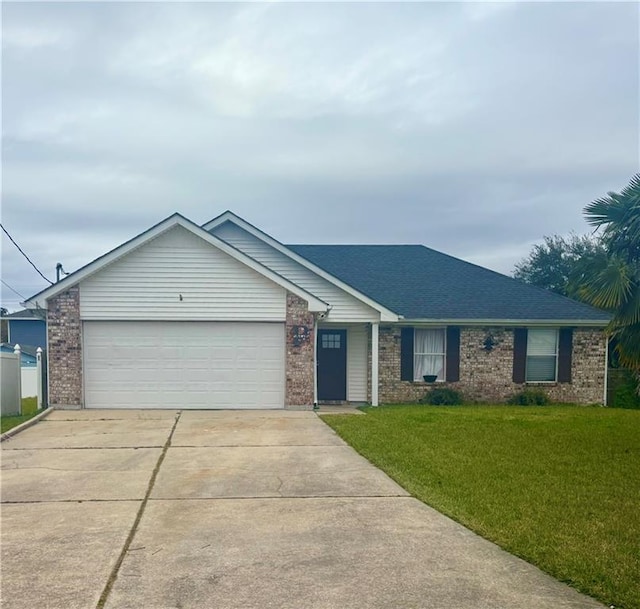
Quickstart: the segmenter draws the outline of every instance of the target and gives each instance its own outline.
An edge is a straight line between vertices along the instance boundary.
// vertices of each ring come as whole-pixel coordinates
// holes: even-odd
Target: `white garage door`
[[[284,408],[284,351],[285,347],[284,324],[277,323],[88,321],[83,324],[85,403],[86,408],[150,408],[203,409],[236,408]]]

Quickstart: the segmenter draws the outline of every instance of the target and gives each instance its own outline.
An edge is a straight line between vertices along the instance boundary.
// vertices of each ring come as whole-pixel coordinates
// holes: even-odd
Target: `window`
[[[337,334],[326,334],[326,333],[322,335],[322,341],[321,341],[323,349],[341,349],[341,335],[336,333]]]
[[[423,381],[423,376],[428,375],[436,375],[439,382],[445,380],[445,333],[444,329],[415,329],[414,334],[414,380],[419,381]]]
[[[405,326],[400,329],[400,380],[411,382],[423,382],[423,376],[428,376],[432,371],[437,380],[452,382],[460,381],[460,328],[455,326],[437,329],[417,329],[412,326]],[[522,346],[522,378],[520,382],[524,383],[526,346],[526,336]]]
[[[558,346],[558,331],[555,329],[529,329],[527,335],[526,376],[526,382],[556,382],[557,374]]]

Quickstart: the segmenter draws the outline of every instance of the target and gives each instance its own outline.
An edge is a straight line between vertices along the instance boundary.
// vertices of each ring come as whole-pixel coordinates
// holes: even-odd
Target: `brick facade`
[[[467,400],[500,403],[527,387],[541,387],[553,401],[581,403],[602,403],[604,398],[606,338],[600,329],[573,329],[572,383],[529,383],[525,385],[513,383],[513,329],[501,327],[486,328],[462,327],[460,334],[460,378],[457,382],[437,384],[461,390]],[[49,373],[49,405],[59,408],[81,408],[83,404],[82,327],[80,319],[80,296],[78,287],[74,286],[49,300],[47,314]],[[286,361],[285,408],[312,408],[314,401],[315,367],[314,315],[308,311],[308,303],[290,292],[286,295]],[[433,386],[425,383],[400,380],[401,339],[399,326],[381,326],[379,334],[379,403],[409,403],[419,401]],[[367,386],[369,400],[371,395],[371,329],[368,333],[368,347]],[[489,353],[482,347],[489,333],[495,341],[495,347]]]
[[[58,408],[81,408],[83,403],[82,352],[82,344],[80,310],[80,295],[78,286],[74,286],[52,298],[48,302],[47,318],[48,338],[49,384],[49,405]]]
[[[600,329],[573,329],[572,383],[538,383],[516,384],[512,382],[513,366],[513,329],[496,327],[492,328],[481,328],[463,327],[460,334],[460,379],[456,382],[438,384],[437,386],[448,386],[462,392],[467,400],[486,402],[503,402],[516,393],[528,387],[540,387],[554,401],[586,404],[603,402],[604,396],[606,339]],[[380,327],[379,387],[380,403],[417,402],[433,386],[422,382],[400,381],[400,327]],[[484,340],[489,333],[495,339],[495,347],[489,352],[483,349]]]
[[[314,401],[315,367],[314,316],[308,310],[308,302],[288,292],[286,300],[286,353],[285,372],[286,376],[285,403],[285,408],[312,408]]]

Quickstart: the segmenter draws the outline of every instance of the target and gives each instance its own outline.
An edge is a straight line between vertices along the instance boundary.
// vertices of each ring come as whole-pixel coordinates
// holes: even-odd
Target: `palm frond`
[[[610,192],[604,197],[597,199],[585,206],[584,211],[588,223],[597,228],[602,228],[601,237],[609,252],[625,258],[630,261],[640,260],[640,174],[636,174],[631,179],[628,185],[623,188],[620,193]]]
[[[635,324],[624,327],[620,327],[610,333],[616,340],[615,352],[621,365],[632,370],[640,372],[640,324]]]
[[[620,364],[640,373],[640,174],[635,174],[627,185],[619,193],[611,192],[587,205],[584,210],[587,222],[601,230],[600,235],[607,252],[608,263],[597,260],[588,267],[577,267],[574,283],[581,298],[593,305],[613,311],[613,317],[606,332],[616,339],[616,351]]]
[[[636,203],[640,203],[640,172],[631,177],[629,184],[623,188],[620,194],[624,197],[629,198],[634,198],[635,196]]]
[[[640,286],[635,282],[632,286],[631,293],[627,299],[616,309],[613,320],[615,324],[622,327],[628,325],[632,325],[640,322]]]
[[[599,227],[606,224],[613,224],[617,225],[624,222],[625,214],[626,210],[625,201],[618,193],[610,192],[606,196],[595,200],[585,206],[584,211],[585,216],[588,223],[594,226]]]
[[[584,282],[577,292],[581,298],[596,307],[611,310],[618,308],[628,301],[632,294],[635,283],[633,270],[627,262],[619,258],[611,258],[604,268],[595,269],[593,275],[584,277]]]

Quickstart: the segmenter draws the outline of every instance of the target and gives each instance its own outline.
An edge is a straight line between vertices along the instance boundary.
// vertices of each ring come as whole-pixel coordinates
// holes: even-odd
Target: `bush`
[[[450,388],[442,387],[444,388],[435,388],[430,391],[422,398],[421,403],[424,403],[432,405],[461,405],[463,402],[463,397],[461,393]]]
[[[616,408],[633,409],[640,409],[640,395],[638,395],[638,382],[631,371],[625,370],[620,374],[619,380],[616,383],[615,390],[613,396],[613,403],[609,405]]]
[[[508,401],[509,404],[518,405],[548,405],[550,401],[547,395],[541,389],[527,389],[513,395]]]

